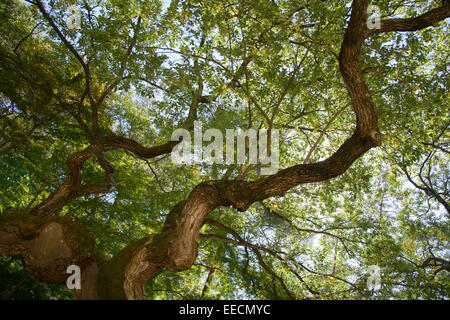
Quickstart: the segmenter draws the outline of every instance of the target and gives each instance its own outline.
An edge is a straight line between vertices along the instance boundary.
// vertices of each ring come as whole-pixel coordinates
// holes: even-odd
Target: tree
[[[450,2],[376,1],[383,17],[378,28],[368,25],[369,1],[174,1],[70,1],[81,11],[80,29],[66,22],[69,7],[64,1],[4,1],[1,5],[0,86],[2,101],[0,255],[22,255],[28,272],[40,282],[65,286],[69,264],[82,269],[81,290],[74,290],[74,297],[84,299],[204,298],[227,297],[290,298],[448,298],[448,201],[448,153],[444,139],[448,136],[448,45],[445,40]],[[171,133],[178,128],[193,130],[194,120],[202,120],[204,128],[264,128],[281,130],[280,162],[283,169],[272,175],[262,176],[260,164],[210,164],[175,166],[169,154],[181,141],[171,141]],[[382,269],[383,283],[378,291],[366,286],[368,267],[375,265]],[[417,166],[421,182],[416,182],[411,168]],[[423,190],[428,197],[428,208],[423,208]]]

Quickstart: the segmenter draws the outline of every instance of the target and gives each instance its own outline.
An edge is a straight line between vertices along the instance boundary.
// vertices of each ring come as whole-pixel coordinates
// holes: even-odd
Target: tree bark
[[[299,164],[280,171],[273,175],[249,182],[242,180],[217,180],[204,182],[196,186],[185,200],[177,204],[169,214],[160,233],[148,236],[129,245],[107,262],[95,252],[95,242],[84,227],[68,218],[53,216],[68,202],[82,195],[110,192],[114,186],[113,169],[104,156],[106,147],[115,147],[125,149],[141,157],[148,158],[169,153],[178,142],[170,142],[161,146],[146,148],[129,139],[115,136],[99,137],[86,149],[71,155],[67,160],[68,176],[64,183],[47,199],[27,213],[16,213],[0,218],[0,254],[23,254],[29,272],[41,281],[49,283],[63,284],[69,276],[65,272],[68,265],[76,264],[82,268],[82,289],[74,293],[76,297],[82,299],[145,299],[145,283],[154,278],[162,271],[178,272],[191,268],[197,256],[199,232],[209,213],[219,206],[229,206],[244,212],[253,203],[274,196],[282,196],[290,189],[301,184],[323,181],[343,174],[356,160],[373,147],[379,146],[381,142],[375,105],[364,79],[359,60],[361,47],[368,36],[381,32],[419,30],[449,16],[449,1],[445,0],[441,7],[415,19],[399,19],[384,21],[380,30],[373,31],[366,29],[368,0],[354,0],[352,4],[352,14],[342,42],[339,57],[339,66],[356,118],[356,127],[353,134],[327,159],[314,163]],[[96,185],[83,185],[81,171],[83,163],[95,155],[105,172],[105,183]]]
[[[104,260],[96,251],[94,238],[83,225],[67,217],[35,217],[26,212],[19,211],[0,218],[0,254],[21,254],[24,258],[27,272],[42,282],[53,284],[66,285],[67,278],[71,275],[66,272],[69,265],[78,265],[81,270],[81,289],[74,292],[75,297],[81,299],[97,299],[97,273]]]

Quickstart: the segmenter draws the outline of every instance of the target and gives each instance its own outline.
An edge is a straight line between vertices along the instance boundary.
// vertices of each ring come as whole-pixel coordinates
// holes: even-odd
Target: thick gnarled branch
[[[99,140],[97,144],[92,144],[83,150],[76,152],[69,156],[66,162],[68,168],[67,177],[62,185],[55,190],[50,196],[31,210],[31,215],[44,216],[50,216],[54,215],[62,209],[69,202],[81,196],[107,193],[111,192],[116,185],[113,177],[114,167],[105,159],[105,150],[110,147],[116,147],[130,151],[143,158],[151,158],[171,152],[172,148],[179,142],[175,141],[171,141],[165,144],[148,148],[143,146],[135,141],[124,137],[116,136],[107,136]],[[89,184],[87,185],[82,183],[82,172],[83,164],[96,155],[99,164],[105,172],[104,183],[98,184]]]
[[[126,280],[123,284],[125,297],[133,299],[144,299],[143,287],[145,283],[144,279],[153,279],[159,270],[164,269],[174,272],[188,269],[195,261],[197,254],[197,242],[200,235],[199,231],[209,213],[219,206],[231,206],[241,211],[245,211],[252,203],[274,196],[284,195],[288,190],[300,184],[323,181],[341,175],[350,167],[352,163],[370,149],[381,144],[381,136],[379,132],[377,116],[374,103],[364,80],[364,74],[361,68],[359,59],[361,47],[367,35],[366,27],[368,0],[355,0],[352,5],[352,15],[343,40],[339,56],[339,63],[340,71],[349,94],[356,118],[356,128],[352,136],[346,140],[336,152],[325,160],[311,164],[301,164],[280,171],[276,174],[250,182],[239,180],[230,181],[226,180],[212,181],[202,183],[193,189],[187,200],[179,203],[169,215],[162,233],[156,235],[144,241],[126,267]]]
[[[76,265],[82,270],[81,277],[81,289],[74,291],[75,297],[82,299],[97,299],[97,273],[104,260],[95,250],[95,240],[84,226],[68,217],[34,217],[25,212],[19,211],[0,218],[0,254],[22,254],[26,264],[26,270],[40,281],[53,284],[65,284],[67,279],[71,275],[66,272],[69,266]]]
[[[287,168],[273,175],[249,182],[242,180],[219,180],[203,182],[195,187],[186,199],[173,208],[166,221],[161,233],[148,236],[128,246],[102,267],[99,274],[100,298],[114,298],[143,299],[146,280],[152,279],[162,270],[174,272],[182,271],[191,267],[196,259],[201,228],[205,222],[205,218],[217,207],[230,206],[244,212],[253,203],[270,197],[283,195],[290,189],[301,184],[323,181],[345,173],[352,163],[372,148],[381,144],[376,111],[360,65],[360,51],[365,38],[370,34],[366,27],[368,0],[353,0],[352,13],[341,47],[339,57],[339,68],[351,101],[356,118],[356,127],[354,132],[330,158],[312,164],[306,163]],[[67,178],[63,185],[41,204],[33,209],[33,213],[37,215],[55,214],[59,210],[69,201],[81,195],[107,191],[114,186],[113,169],[103,156],[104,148],[113,147],[125,149],[143,158],[149,158],[170,152],[178,142],[170,142],[164,145],[151,148],[147,148],[130,139],[114,136],[109,136],[96,139],[94,144],[84,150],[71,155],[67,161],[69,170]],[[100,163],[105,172],[105,183],[98,185],[83,185],[81,171],[83,163],[96,155]],[[396,22],[378,32],[398,31],[402,28],[412,28]],[[263,266],[266,265],[256,248],[252,248]],[[448,11],[448,0],[443,5]]]

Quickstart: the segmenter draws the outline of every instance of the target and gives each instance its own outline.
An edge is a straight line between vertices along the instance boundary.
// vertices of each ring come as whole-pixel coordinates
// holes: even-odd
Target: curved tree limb
[[[66,162],[68,169],[67,177],[62,185],[55,190],[50,196],[41,203],[34,207],[30,212],[32,215],[43,216],[50,216],[54,215],[58,212],[69,202],[79,197],[87,195],[96,194],[109,193],[117,185],[113,179],[114,167],[105,159],[105,151],[109,147],[116,147],[128,150],[143,158],[151,158],[171,152],[173,146],[180,142],[175,141],[171,141],[165,144],[148,148],[131,139],[117,136],[108,136],[100,139],[99,144],[92,144],[83,150],[76,152],[69,156]],[[95,156],[96,156],[99,164],[105,172],[104,184],[91,184],[87,185],[82,183],[82,173],[83,163]]]

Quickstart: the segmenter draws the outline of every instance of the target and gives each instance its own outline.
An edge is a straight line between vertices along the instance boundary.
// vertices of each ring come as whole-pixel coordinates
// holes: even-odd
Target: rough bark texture
[[[68,172],[65,182],[43,202],[32,209],[30,213],[16,213],[0,220],[0,254],[23,254],[29,271],[41,281],[61,284],[65,282],[68,276],[65,272],[68,265],[75,264],[82,268],[82,290],[75,293],[78,299],[145,299],[144,285],[147,281],[154,278],[162,270],[174,272],[186,270],[192,266],[197,256],[197,244],[200,229],[211,211],[220,206],[230,206],[243,212],[253,203],[270,197],[283,195],[291,188],[301,184],[323,181],[343,174],[355,160],[373,147],[379,146],[381,142],[375,106],[365,83],[359,60],[361,47],[366,37],[382,32],[395,31],[412,31],[427,27],[449,16],[449,0],[443,1],[442,6],[416,18],[383,20],[381,30],[367,30],[367,0],[355,0],[352,5],[352,15],[343,40],[339,56],[339,65],[356,117],[356,127],[354,132],[335,153],[325,160],[311,164],[300,164],[280,171],[276,174],[250,182],[242,180],[220,180],[203,182],[194,188],[186,200],[176,205],[168,216],[160,234],[148,236],[128,246],[110,260],[106,262],[95,253],[94,242],[85,229],[68,218],[54,216],[67,202],[84,195],[110,192],[115,186],[112,167],[105,159],[106,148],[121,148],[146,159],[169,153],[177,142],[170,142],[161,146],[147,148],[130,139],[114,136],[100,137],[96,129],[92,144],[87,148],[71,155],[67,160]],[[82,164],[95,156],[105,172],[105,180],[103,184],[86,185],[82,183]],[[97,126],[94,120],[93,127]]]
[[[70,274],[66,273],[67,267],[71,265],[78,265],[82,271],[81,290],[75,290],[75,296],[82,299],[94,299],[98,298],[96,286],[98,268],[103,263],[103,258],[98,255],[95,249],[95,241],[83,225],[78,223],[67,217],[35,217],[25,212],[17,212],[0,218],[0,254],[23,254],[26,266],[26,270],[40,281],[45,283],[65,285],[67,279]]]
[[[245,210],[254,202],[273,196],[283,195],[291,188],[300,184],[322,181],[332,178],[344,173],[354,161],[370,149],[381,144],[381,136],[379,132],[376,109],[364,79],[364,75],[359,62],[360,51],[365,38],[369,36],[366,23],[368,2],[364,0],[354,0],[352,7],[352,15],[342,43],[339,58],[339,65],[356,117],[356,129],[352,136],[328,159],[312,164],[302,164],[279,171],[277,174],[251,182],[241,181],[211,181],[200,184],[193,190],[185,202],[178,204],[171,213],[168,218],[163,232],[141,244],[137,254],[130,260],[127,270],[133,270],[133,274],[127,274],[127,284],[124,294],[130,299],[144,299],[143,288],[135,289],[144,285],[143,278],[151,279],[162,269],[174,272],[185,270],[191,267],[197,257],[197,244],[200,229],[207,215],[218,206],[231,206],[241,211]],[[442,7],[430,13],[431,18],[426,18],[426,23],[421,19],[417,19],[413,22],[405,21],[409,30],[417,30],[433,24],[448,16],[448,1],[445,1]],[[381,32],[392,31],[397,27],[389,27],[389,22]],[[402,24],[397,20],[397,26]]]
[[[366,30],[366,36],[373,34],[385,32],[403,32],[420,30],[433,25],[449,17],[450,15],[450,0],[443,0],[440,7],[429,11],[419,16],[414,18],[398,19],[391,19],[381,20],[381,29],[371,29]]]

